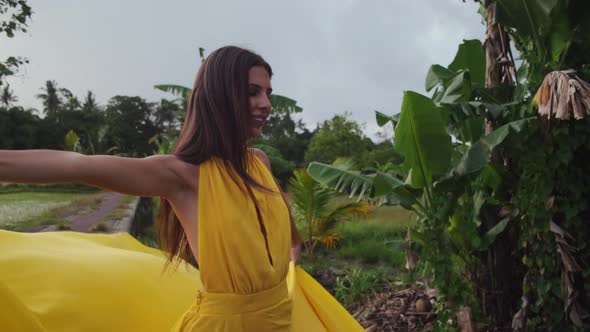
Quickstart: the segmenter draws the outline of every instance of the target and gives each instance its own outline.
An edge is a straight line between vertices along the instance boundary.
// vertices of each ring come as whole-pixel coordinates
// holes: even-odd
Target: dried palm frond
[[[329,235],[324,235],[320,237],[319,238],[319,242],[320,242],[326,247],[331,249],[336,248],[336,246],[341,239],[340,235],[335,234],[331,234]]]
[[[548,74],[535,95],[533,102],[538,109],[539,114],[549,119],[553,117],[562,120],[569,120],[573,112],[574,119],[578,120],[590,115],[590,84],[577,76],[575,70],[566,70],[562,71],[555,71]]]
[[[412,248],[412,246],[411,229],[408,227],[406,236],[406,240],[407,246],[405,250],[406,258],[406,262],[405,267],[408,271],[412,271],[416,266],[417,262],[419,258],[417,253]]]
[[[521,306],[518,312],[513,316],[512,324],[512,332],[522,332],[527,331],[528,313],[530,309],[530,301],[528,292],[523,292],[521,299]],[[522,290],[526,289],[529,281],[530,275],[530,271],[525,274],[523,279],[523,283]]]

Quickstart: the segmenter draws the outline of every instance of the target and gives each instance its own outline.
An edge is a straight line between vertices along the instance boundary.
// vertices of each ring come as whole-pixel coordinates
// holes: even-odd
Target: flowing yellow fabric
[[[83,331],[169,331],[180,315],[194,300],[194,290],[200,288],[199,273],[194,269],[181,267],[174,273],[161,274],[166,257],[158,250],[144,246],[127,233],[109,235],[68,232],[24,233],[0,231],[0,331],[68,332]]]
[[[64,332],[77,331],[140,331],[145,332],[258,331],[364,331],[361,327],[335,299],[310,276],[290,261],[290,226],[287,208],[279,194],[253,189],[259,207],[258,212],[248,194],[233,181],[222,162],[213,158],[200,166],[198,214],[199,218],[199,271],[184,264],[172,273],[161,273],[165,258],[161,251],[143,245],[126,233],[109,235],[69,232],[23,233],[0,231],[0,331]],[[255,157],[249,163],[248,172],[257,182],[274,191],[278,190],[268,169]]]

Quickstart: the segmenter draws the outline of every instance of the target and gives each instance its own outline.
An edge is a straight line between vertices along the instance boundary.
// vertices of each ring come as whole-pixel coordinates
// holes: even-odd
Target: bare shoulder
[[[260,159],[266,165],[268,169],[271,169],[271,166],[269,158],[264,151],[261,150],[257,148],[250,148],[250,151]]]

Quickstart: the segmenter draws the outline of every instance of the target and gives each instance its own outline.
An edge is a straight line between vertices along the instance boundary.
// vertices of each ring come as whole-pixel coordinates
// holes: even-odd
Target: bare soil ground
[[[76,210],[60,217],[69,221],[70,222],[69,226],[72,231],[83,232],[90,232],[95,225],[101,221],[120,205],[124,195],[114,192],[105,192],[100,203],[97,208],[90,211],[86,211],[85,206],[81,206]]]
[[[390,331],[403,332],[428,332],[433,330],[433,325],[436,318],[434,311],[434,304],[436,300],[436,290],[419,288],[395,289],[385,287],[360,301],[346,308],[365,329],[370,332],[386,332]],[[317,281],[327,289],[333,289],[336,284],[336,275],[327,271],[321,275],[315,276]]]

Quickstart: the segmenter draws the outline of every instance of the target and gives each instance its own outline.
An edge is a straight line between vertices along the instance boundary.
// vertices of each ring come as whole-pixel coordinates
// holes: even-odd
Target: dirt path
[[[78,210],[65,216],[60,216],[70,222],[70,228],[72,231],[83,232],[90,232],[92,228],[100,221],[110,214],[113,210],[119,206],[124,196],[124,195],[114,192],[105,192],[101,201],[97,208],[89,212],[84,211],[85,206],[80,206]]]

